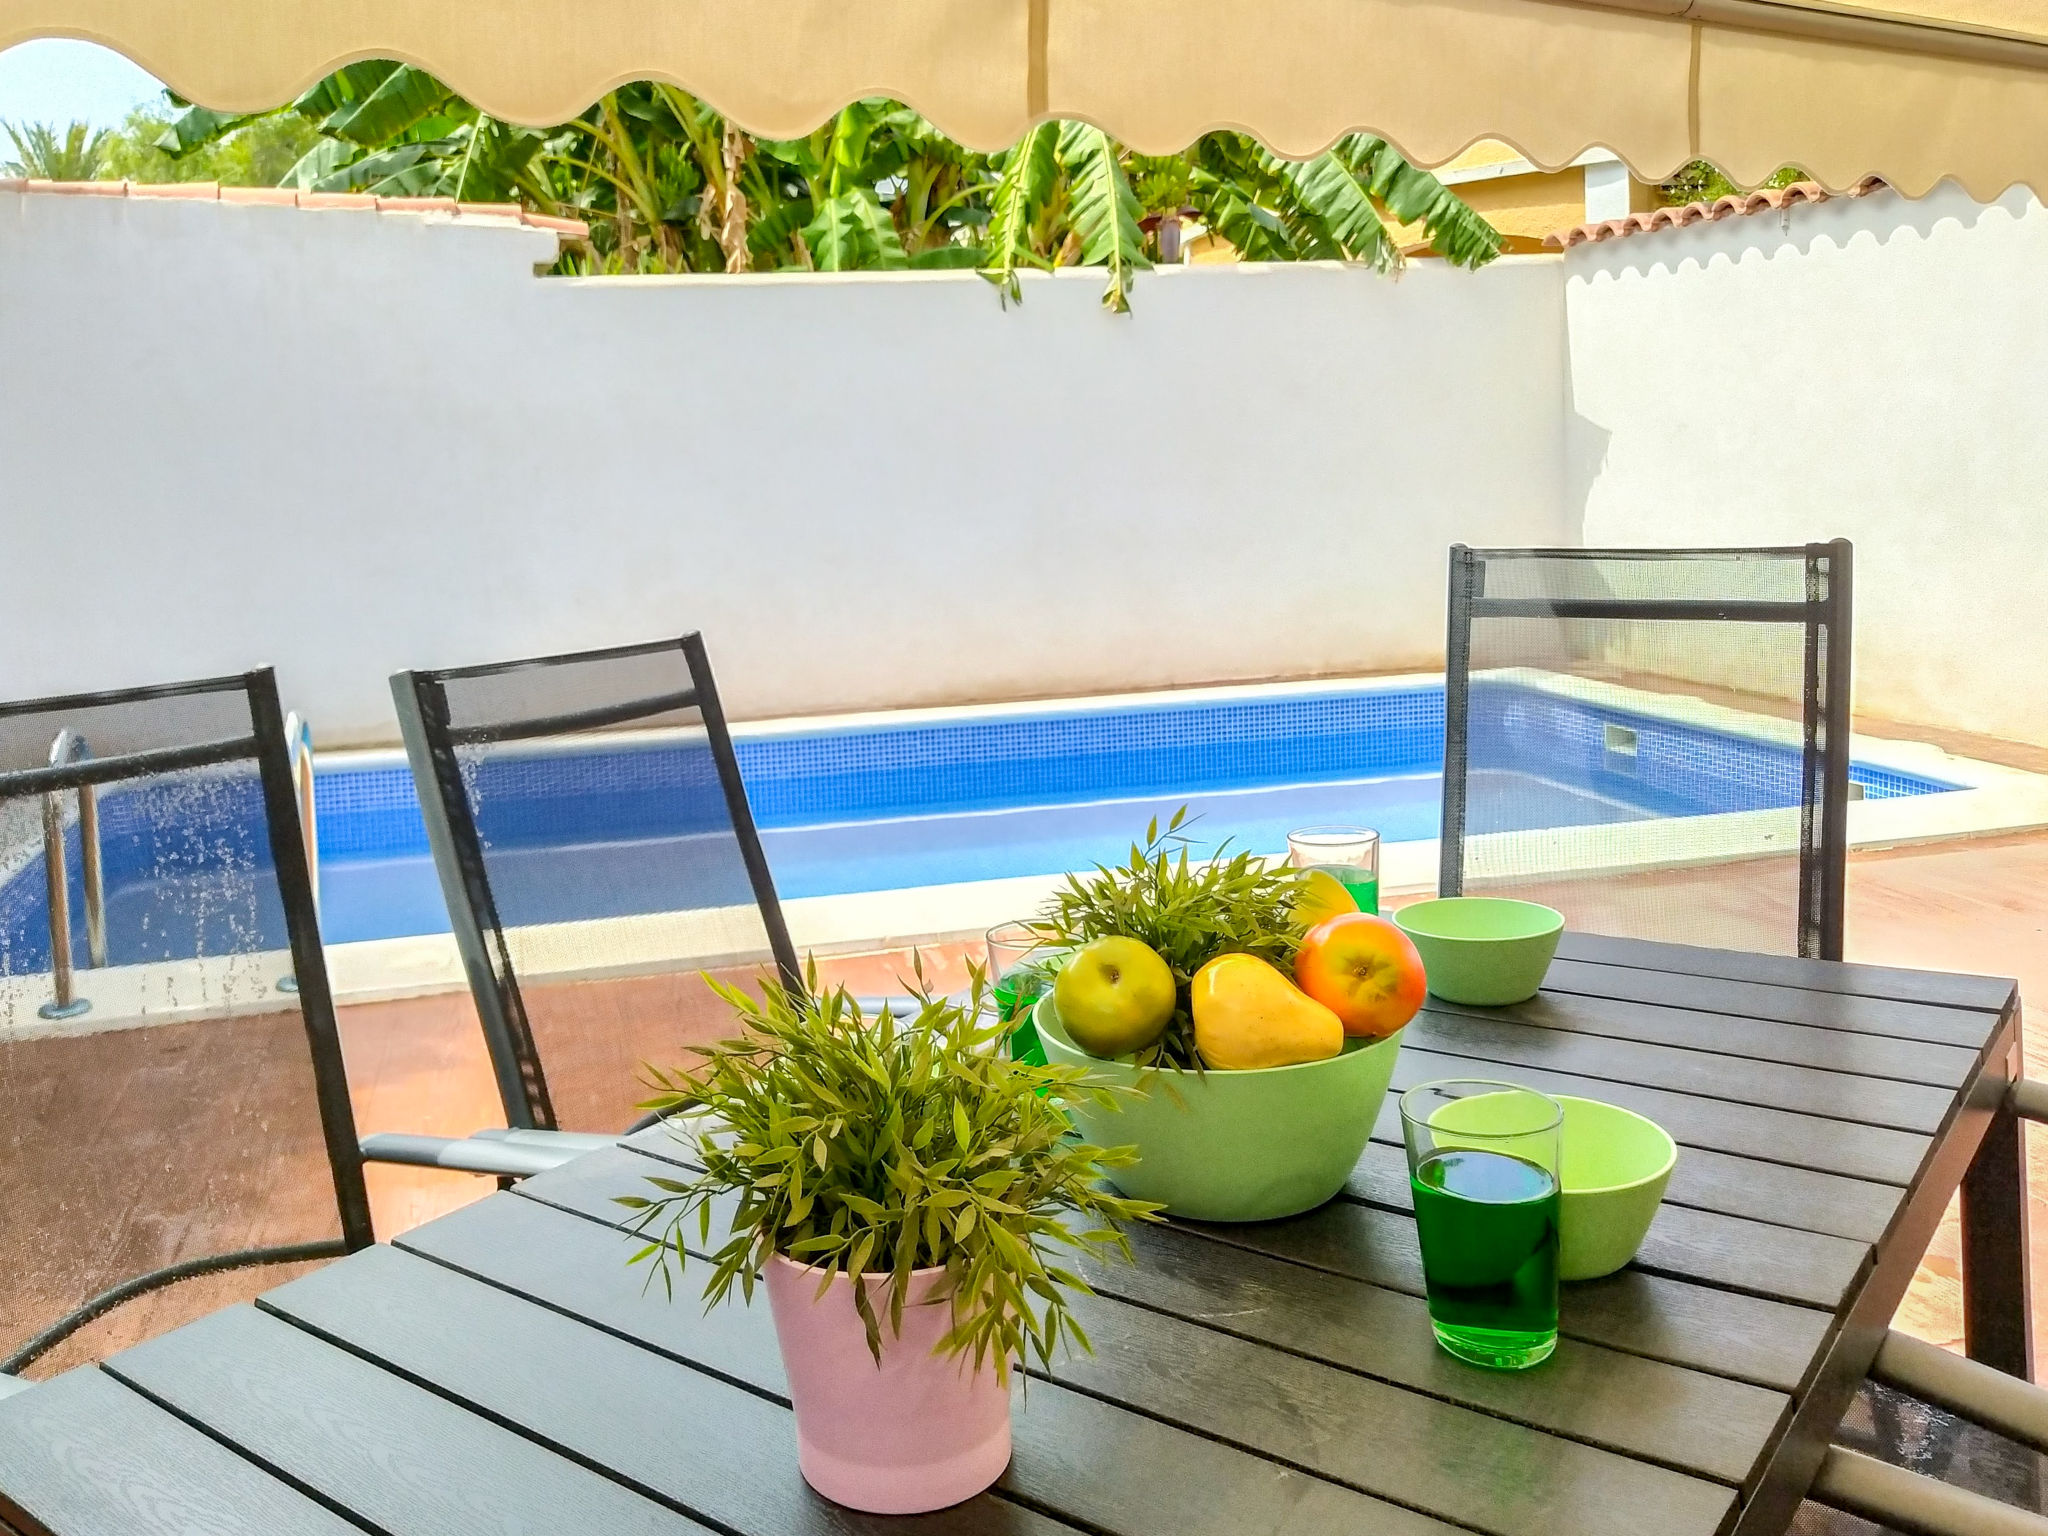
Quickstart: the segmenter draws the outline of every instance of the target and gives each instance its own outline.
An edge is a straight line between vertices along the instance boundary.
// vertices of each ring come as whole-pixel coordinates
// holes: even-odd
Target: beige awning
[[[1874,175],[1915,196],[1946,176],[1987,200],[2017,181],[2048,190],[2048,5],[2039,0],[1926,0],[1914,6],[1771,0],[787,0],[0,0],[0,48],[39,35],[85,38],[122,50],[188,98],[222,109],[249,110],[280,104],[341,62],[394,56],[430,69],[490,113],[529,124],[563,121],[624,80],[657,76],[687,87],[757,134],[783,138],[807,131],[849,99],[879,94],[903,98],[967,144],[993,150],[1041,116],[1090,118],[1141,151],[1172,152],[1213,126],[1246,129],[1285,155],[1310,155],[1349,129],[1379,132],[1420,164],[1440,165],[1479,138],[1503,139],[1540,167],[1560,168],[1594,145],[1611,149],[1648,181],[1702,155],[1746,185],[1791,162],[1833,190]]]

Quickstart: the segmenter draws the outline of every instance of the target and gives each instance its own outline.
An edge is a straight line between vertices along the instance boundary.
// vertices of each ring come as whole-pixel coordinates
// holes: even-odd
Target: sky
[[[49,122],[61,127],[77,119],[99,127],[117,127],[133,106],[158,99],[161,86],[154,77],[118,53],[93,44],[67,40],[35,40],[0,52],[0,123]]]

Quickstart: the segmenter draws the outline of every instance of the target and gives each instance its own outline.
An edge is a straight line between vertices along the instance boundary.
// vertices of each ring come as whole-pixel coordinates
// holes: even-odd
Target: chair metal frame
[[[247,1267],[337,1257],[372,1245],[374,1236],[333,1001],[319,933],[316,904],[273,669],[264,667],[236,675],[154,686],[0,704],[0,719],[157,701],[210,693],[241,693],[246,699],[253,728],[250,735],[101,757],[76,757],[44,767],[0,773],[0,798],[70,792],[159,773],[255,759],[260,780],[265,820],[298,988],[296,1004],[304,1022],[325,1149],[333,1180],[341,1237],[313,1242],[252,1248],[187,1260],[136,1276],[87,1300],[0,1360],[0,1378],[14,1374],[100,1315],[136,1296],[194,1276]]]
[[[1649,549],[1474,549],[1458,543],[1450,546],[1445,685],[1445,737],[1439,890],[1444,897],[1463,893],[1472,623],[1479,618],[1529,618],[1795,624],[1804,627],[1803,765],[1798,953],[1804,957],[1840,960],[1843,952],[1850,722],[1853,550],[1847,539],[1793,547]],[[1553,561],[1642,561],[1724,555],[1759,555],[1804,561],[1805,595],[1798,601],[1513,597],[1487,594],[1488,565],[1534,559]]]
[[[727,809],[783,984],[800,987],[801,973],[743,786],[729,731],[700,633],[692,631],[670,640],[462,668],[403,671],[389,681],[454,935],[481,1019],[508,1126],[517,1130],[555,1130],[557,1120],[485,868],[482,847],[462,776],[456,749],[621,725],[687,708],[697,709],[718,773]],[[475,728],[451,725],[447,683],[550,667],[656,654],[679,651],[692,681],[688,690],[560,715]],[[373,1154],[385,1150],[384,1138],[371,1138]]]

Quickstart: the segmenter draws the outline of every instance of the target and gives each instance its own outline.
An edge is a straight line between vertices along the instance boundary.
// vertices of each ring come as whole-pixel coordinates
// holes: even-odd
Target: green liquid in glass
[[[1010,1052],[1012,1059],[1029,1065],[1040,1066],[1049,1064],[1032,1015],[1032,1005],[1045,989],[1040,978],[1034,975],[1024,974],[998,979],[992,989],[1000,1021],[1011,1025]]]
[[[1438,1341],[1453,1355],[1492,1368],[1518,1369],[1537,1364],[1553,1352],[1557,1338],[1559,1189],[1555,1176],[1532,1163],[1490,1150],[1445,1149],[1430,1154],[1411,1175],[1430,1317]]]
[[[1378,911],[1376,873],[1353,866],[1314,866],[1335,878],[1353,898],[1361,912],[1376,915]]]

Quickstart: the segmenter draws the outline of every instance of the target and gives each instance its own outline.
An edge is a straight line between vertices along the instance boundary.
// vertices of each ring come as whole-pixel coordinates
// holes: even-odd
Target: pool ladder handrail
[[[91,1008],[90,1000],[75,995],[67,861],[65,857],[62,791],[50,790],[43,795],[42,821],[54,999],[38,1008],[39,1017],[55,1020],[80,1016]],[[81,783],[76,792],[79,818],[89,968],[107,966],[107,940],[101,847],[95,786]],[[62,767],[75,760],[90,759],[91,749],[84,737],[67,727],[55,736],[47,759],[51,767]]]
[[[296,711],[287,713],[284,726],[287,750],[291,763],[292,779],[297,798],[302,837],[317,917],[319,905],[318,854],[316,823],[313,738],[309,723]]]
[[[302,839],[317,924],[320,904],[313,751],[313,738],[309,723],[295,710],[286,714],[284,733],[298,809]],[[278,979],[277,990],[295,994],[299,988],[295,975],[288,974]]]

